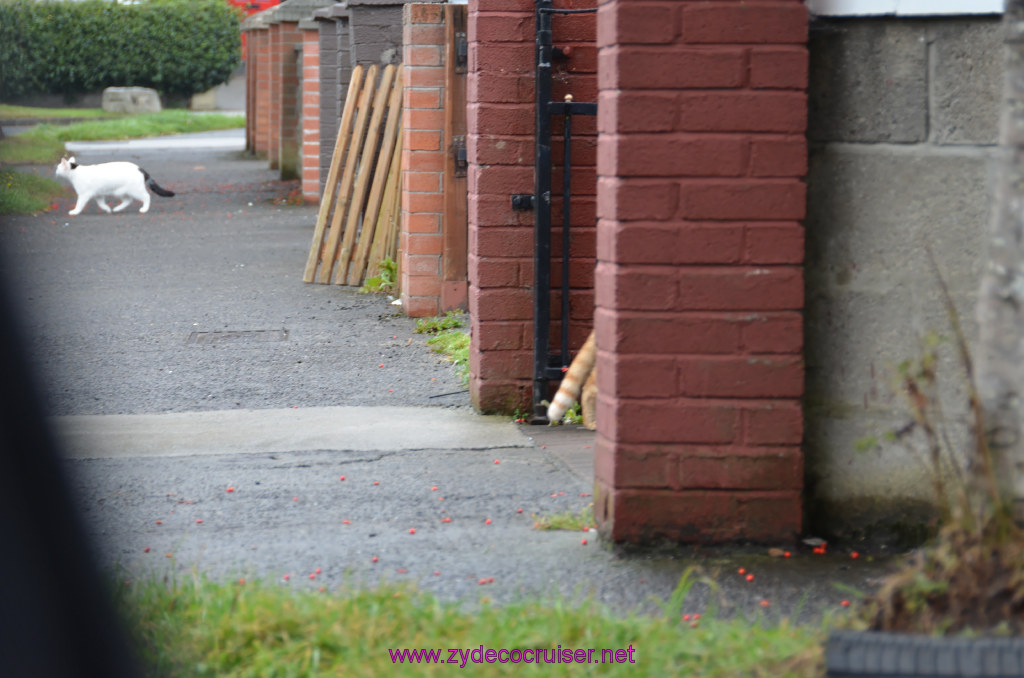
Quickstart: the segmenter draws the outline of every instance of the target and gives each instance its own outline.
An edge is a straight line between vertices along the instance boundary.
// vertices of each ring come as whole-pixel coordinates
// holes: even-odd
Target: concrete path
[[[77,415],[52,418],[53,427],[67,456],[78,459],[168,457],[227,454],[238,455],[337,449],[342,448],[349,451],[474,449],[482,451],[501,448],[533,447],[507,417],[483,416],[464,410],[443,410],[409,407],[361,407],[355,406],[252,410],[228,410],[203,412],[121,415]]]

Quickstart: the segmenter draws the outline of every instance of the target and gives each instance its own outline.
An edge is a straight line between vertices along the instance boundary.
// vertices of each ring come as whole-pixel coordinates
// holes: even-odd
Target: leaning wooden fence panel
[[[383,257],[395,255],[385,245],[397,241],[398,220],[393,211],[393,196],[400,195],[397,185],[401,174],[398,165],[401,129],[402,67],[391,65],[385,67],[377,85],[378,66],[372,65],[364,73],[361,66],[354,70],[324,191],[303,279],[308,282],[360,285],[367,273],[373,273]]]

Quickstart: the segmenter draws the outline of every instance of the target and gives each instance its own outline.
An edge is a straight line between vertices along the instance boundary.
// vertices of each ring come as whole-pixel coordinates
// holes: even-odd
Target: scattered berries
[[[844,607],[849,607],[850,605],[850,601],[845,599],[843,600],[842,600],[840,604]]]
[[[203,520],[201,519],[196,519],[196,524],[202,524],[203,522]]]
[[[371,560],[372,560],[373,563],[377,563],[379,559],[378,558],[377,556],[373,556]]]
[[[316,574],[321,574],[322,572],[321,568],[316,568],[315,573]]]
[[[409,534],[415,534],[416,532],[415,528],[410,528],[409,530]]]
[[[151,551],[150,547],[146,546],[143,550],[144,553],[147,553]]]
[[[770,602],[767,600],[763,600],[759,603],[762,607],[766,607],[770,606]]]
[[[442,520],[442,522],[446,523],[450,523],[451,522],[451,518],[449,517],[444,517]]]
[[[737,570],[738,572],[738,574],[742,575],[746,573],[746,569],[741,567]]]
[[[584,547],[585,546],[588,544],[588,540],[585,538],[584,537],[581,541],[581,543]]]
[[[523,513],[523,509],[522,508],[518,508],[517,511],[517,513]]]
[[[340,481],[344,481],[346,480],[346,476],[345,475],[341,475],[339,479]]]
[[[379,481],[374,481],[373,484],[374,486],[378,486],[380,484]]]
[[[852,551],[854,552],[851,552],[850,556],[852,559],[856,559],[859,557],[859,553],[856,551]]]
[[[283,580],[288,581],[290,580],[290,574],[287,574],[287,573],[283,575]]]
[[[227,493],[233,493],[235,490],[235,488],[233,487],[229,487],[225,489]]]
[[[500,460],[496,460],[498,459],[494,460],[494,464],[500,464]]]
[[[753,574],[750,574],[746,575],[746,581],[750,582],[754,581],[754,577],[755,578]]]
[[[490,525],[492,521],[489,518],[484,521],[485,526],[486,525]]]
[[[347,525],[352,524],[349,522],[351,521],[346,519],[342,521],[343,523],[343,524]]]

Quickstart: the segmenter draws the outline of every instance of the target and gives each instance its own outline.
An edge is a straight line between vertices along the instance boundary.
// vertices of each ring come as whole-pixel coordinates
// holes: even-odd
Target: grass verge
[[[620,675],[732,677],[737,676],[821,676],[824,629],[718,619],[710,612],[698,621],[683,620],[682,612],[691,578],[686,574],[660,617],[636,616],[617,618],[595,603],[573,606],[557,602],[519,602],[497,607],[486,602],[472,614],[409,587],[383,586],[372,590],[320,593],[261,583],[215,583],[200,577],[170,585],[154,580],[118,587],[119,605],[142,650],[149,676],[388,676],[396,671],[390,650],[442,649],[437,658],[445,662],[452,656],[446,648],[472,649],[595,649],[594,658],[600,658],[600,650],[634,648],[634,662],[593,664],[468,662],[464,667],[478,675]],[[448,676],[461,665],[432,664],[421,657],[420,662],[405,660],[402,675]]]
[[[67,125],[40,124],[23,133],[0,140],[0,163],[11,164],[44,164],[55,163],[64,152],[64,144],[69,141],[115,140],[236,128],[244,126],[244,116],[215,114],[196,114],[185,110],[175,109],[157,113],[123,117],[111,120],[86,121]]]
[[[457,374],[464,385],[468,385],[469,377],[469,355],[471,340],[470,335],[460,330],[465,324],[462,313],[456,311],[448,311],[445,315],[422,319],[418,320],[414,332],[424,334],[434,334],[426,342],[434,352],[440,354],[447,360],[455,364]]]
[[[17,172],[8,168],[0,167],[0,215],[29,214],[40,212],[48,208],[53,201],[65,193],[67,187],[56,180],[25,173]]]
[[[21,106],[6,104],[0,104],[0,123],[11,120],[26,119],[56,119],[79,118],[113,118],[122,117],[122,114],[109,113],[100,108],[46,108]]]

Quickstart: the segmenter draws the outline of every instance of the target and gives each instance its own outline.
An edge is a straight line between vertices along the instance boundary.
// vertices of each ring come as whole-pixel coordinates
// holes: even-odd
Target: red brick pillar
[[[248,41],[255,53],[254,57],[246,67],[254,68],[255,91],[254,95],[255,117],[253,125],[253,145],[252,149],[259,157],[264,158],[268,157],[270,146],[270,105],[271,101],[270,44],[270,32],[267,26],[251,31]]]
[[[280,157],[282,97],[282,60],[283,56],[281,30],[283,25],[278,22],[270,25],[268,29],[268,65],[269,75],[268,82],[269,88],[267,150],[269,169],[280,169]]]
[[[531,398],[533,351],[534,220],[532,212],[512,210],[511,194],[532,194],[534,187],[534,153],[535,3],[531,0],[470,0],[468,28],[469,48],[467,153],[469,162],[469,301],[473,336],[470,387],[473,404],[484,411],[528,410]],[[595,120],[579,116],[574,120],[572,257],[571,336],[574,346],[582,345],[592,323],[595,234]],[[554,63],[553,91],[557,100],[571,93],[577,102],[594,101],[597,93],[596,76],[595,19],[591,13],[554,18],[553,43],[569,56]],[[553,119],[553,256],[561,258],[561,122]],[[556,1],[557,7],[577,9],[596,6],[595,0]],[[556,294],[551,302],[556,322],[560,304]],[[556,286],[562,277],[558,264],[551,273]],[[557,321],[552,327],[552,338],[559,337]]]
[[[443,186],[445,162],[444,117],[443,105],[445,76],[442,58],[445,43],[444,6],[437,4],[406,4],[403,9],[403,60],[404,64],[403,119],[403,162],[402,227],[399,247],[403,309],[408,316],[417,317],[437,315],[441,309],[441,289],[444,201]]]
[[[599,385],[595,512],[601,533],[615,541],[679,540],[683,541],[780,540],[798,535],[801,525],[803,360],[802,356],[803,262],[806,155],[807,11],[800,0],[758,0],[703,2],[605,0],[598,14],[599,80],[597,328]]]
[[[301,137],[300,141],[301,189],[303,200],[308,203],[318,203],[320,198],[320,53],[319,27],[317,22],[310,21],[300,22],[299,27],[303,36],[301,94]]]

